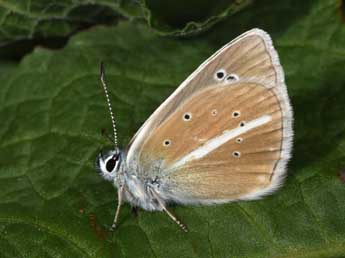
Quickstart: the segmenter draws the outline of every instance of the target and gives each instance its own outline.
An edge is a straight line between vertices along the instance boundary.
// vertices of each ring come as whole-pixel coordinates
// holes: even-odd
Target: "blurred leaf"
[[[33,1],[27,0],[20,1],[12,0],[0,0],[0,47],[4,46],[17,41],[37,38],[42,39],[47,38],[66,37],[78,30],[89,27],[95,24],[114,23],[119,15],[130,18],[138,17],[142,17],[141,8],[136,1],[128,0],[124,1],[118,0],[80,0],[76,1],[66,0],[52,0],[48,1],[42,0],[37,0]]]
[[[162,35],[181,36],[188,36],[200,33],[208,29],[221,20],[241,10],[254,1],[252,0],[219,0],[215,1],[199,0],[192,0],[188,1],[182,0],[170,0],[166,1],[154,0],[146,0],[143,5],[149,25],[155,29]]]
[[[338,3],[332,0],[304,1],[290,0],[282,2],[263,0],[218,25],[210,32],[192,40],[159,37],[145,26],[136,23],[122,22],[116,27],[97,27],[74,36],[63,50],[55,51],[37,48],[17,66],[1,66],[0,117],[2,124],[0,130],[0,257],[204,257],[343,257],[345,252],[345,184],[336,176],[345,166],[345,76],[345,27],[340,18]],[[138,217],[131,214],[129,205],[124,205],[118,230],[113,235],[107,231],[113,217],[116,204],[116,190],[98,176],[94,167],[94,161],[100,147],[110,147],[99,131],[103,128],[111,128],[104,97],[99,81],[98,68],[100,60],[105,61],[108,81],[119,128],[120,144],[124,147],[138,128],[150,114],[177,86],[190,73],[206,58],[224,44],[251,27],[261,27],[271,34],[282,61],[295,114],[295,145],[293,158],[290,164],[288,180],[282,190],[260,201],[240,202],[214,206],[174,206],[170,208],[189,226],[191,233],[185,234],[162,213],[140,211]]]
[[[16,41],[31,39],[36,38],[40,39],[62,37],[67,37],[76,31],[90,26],[95,24],[114,23],[118,15],[132,19],[135,18],[142,18],[147,20],[148,22],[158,33],[168,35],[188,35],[198,33],[210,27],[218,21],[240,10],[254,0],[231,0],[203,1],[175,1],[139,0],[84,0],[76,1],[66,0],[60,1],[54,0],[49,2],[42,0],[30,1],[0,0],[0,47]]]
[[[110,19],[118,13],[127,17],[132,17],[141,16],[141,11],[135,1],[131,1],[109,0],[82,0],[78,1],[64,0],[60,1],[54,0],[47,1],[41,0],[32,1],[28,0],[19,1],[11,0],[8,1],[0,0],[0,21],[1,27],[0,42],[5,42],[9,40],[16,40],[26,38],[30,38],[35,35],[42,36],[65,36],[69,34],[77,28],[86,24],[94,24],[100,22],[105,19]]]
[[[59,1],[55,0],[50,1],[40,0],[30,1],[0,0],[0,57],[12,60],[19,60],[36,46],[41,45],[51,48],[60,48],[64,46],[70,36],[77,32],[98,24],[116,24],[119,18],[137,19],[144,20],[158,33],[164,35],[186,36],[196,34],[209,28],[217,22],[247,6],[252,0],[231,0],[203,1],[177,1],[133,0],[80,0],[76,1],[66,0]]]

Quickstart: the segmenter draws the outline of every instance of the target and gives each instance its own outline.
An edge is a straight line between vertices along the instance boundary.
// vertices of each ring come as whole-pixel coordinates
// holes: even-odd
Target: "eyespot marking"
[[[190,113],[185,113],[183,116],[183,120],[186,121],[190,121],[192,118],[192,114]]]
[[[218,81],[222,81],[226,76],[226,71],[223,69],[219,69],[221,70],[216,71],[214,75],[214,78]]]
[[[239,151],[235,151],[232,153],[233,157],[238,158],[242,155],[241,154]]]
[[[171,140],[169,139],[165,139],[163,142],[163,146],[166,147],[170,146],[171,144]]]
[[[229,81],[227,82],[232,81],[238,81],[239,80],[239,76],[236,74],[229,74],[226,79],[226,81]]]
[[[232,113],[232,117],[235,118],[240,116],[241,112],[239,111],[235,111]]]
[[[212,117],[213,116],[216,116],[218,113],[217,109],[213,109],[211,112]]]
[[[243,121],[242,122],[241,121],[239,125],[241,126],[239,127],[244,127],[246,123],[247,122]]]
[[[242,143],[243,142],[243,138],[239,137],[236,139],[236,143]]]

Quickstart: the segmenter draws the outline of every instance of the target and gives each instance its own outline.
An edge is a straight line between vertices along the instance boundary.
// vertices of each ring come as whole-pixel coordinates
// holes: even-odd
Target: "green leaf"
[[[245,257],[343,257],[345,252],[345,186],[336,174],[345,167],[345,78],[343,73],[345,65],[345,28],[340,16],[338,3],[332,0],[304,1],[290,0],[282,2],[263,0],[218,25],[211,32],[191,40],[159,37],[145,26],[136,23],[122,22],[116,27],[97,27],[74,36],[63,50],[35,49],[33,53],[25,57],[18,66],[1,65],[0,110],[0,241],[0,257]],[[161,212],[148,212],[141,210],[136,218],[132,213],[128,204],[123,206],[118,231],[111,233],[106,230],[111,223],[116,205],[116,191],[109,183],[102,180],[93,166],[99,148],[112,147],[100,134],[102,128],[112,128],[105,100],[99,81],[99,63],[102,59],[106,64],[108,84],[119,128],[120,143],[124,148],[134,133],[156,107],[209,55],[236,36],[252,27],[261,27],[271,34],[281,58],[295,115],[295,140],[293,158],[289,165],[289,174],[285,186],[277,193],[261,200],[212,206],[172,206],[171,210],[189,226],[190,232],[185,234]]]
[[[184,1],[186,0],[172,1],[146,0],[142,5],[145,14],[150,26],[154,28],[160,35],[179,36],[189,36],[198,34],[208,29],[221,20],[236,13],[246,7],[254,1],[252,0],[220,0],[216,1],[196,0]]]
[[[150,0],[128,0],[124,1],[118,0],[88,0],[72,1],[68,0],[58,1],[54,0],[49,2],[42,0],[29,1],[0,0],[0,57],[12,60],[19,60],[37,45],[43,45],[52,48],[62,48],[71,35],[97,24],[115,24],[120,19],[126,18],[130,20],[136,19],[146,21],[155,32],[162,35],[187,36],[193,35],[206,30],[222,19],[242,9],[254,0],[247,0],[194,1],[165,2]]]
[[[78,1],[64,0],[52,0],[48,3],[44,0],[37,0],[33,1],[27,0],[22,1],[10,0],[0,0],[0,45],[4,45],[15,41],[36,38],[59,37],[66,37],[78,30],[95,24],[111,22],[119,15],[130,18],[138,17],[142,17],[141,7],[135,1],[105,0],[82,0]]]
[[[8,1],[0,0],[0,46],[4,46],[16,41],[39,38],[40,39],[59,37],[67,37],[79,30],[95,24],[114,23],[118,15],[131,19],[136,18],[141,18],[146,20],[152,28],[161,34],[168,35],[184,36],[199,33],[209,28],[217,22],[232,14],[238,12],[254,0],[235,0],[205,1],[170,1],[144,0],[131,1],[91,0],[72,1],[68,0],[47,2],[43,0],[37,0],[33,2],[29,0],[21,1],[12,0]]]

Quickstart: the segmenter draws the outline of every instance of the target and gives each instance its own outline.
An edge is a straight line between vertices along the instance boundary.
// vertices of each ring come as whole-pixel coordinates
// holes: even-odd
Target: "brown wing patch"
[[[153,132],[154,137],[149,138],[143,147],[144,151],[141,162],[145,165],[145,160],[151,160],[155,157],[160,157],[163,161],[163,166],[167,171],[177,161],[202,145],[209,140],[221,134],[226,130],[230,130],[241,126],[241,123],[245,123],[269,114],[273,119],[267,123],[230,140],[202,158],[188,162],[183,166],[167,173],[168,182],[190,197],[205,199],[235,199],[258,188],[263,188],[269,184],[275,166],[280,157],[282,136],[282,117],[278,98],[273,91],[261,85],[252,83],[238,83],[227,85],[217,85],[204,90],[194,96],[171,115],[170,119],[165,122]],[[192,119],[185,121],[184,114],[189,114]],[[169,145],[163,144],[167,140],[171,141]],[[236,151],[240,156],[234,155]]]
[[[217,83],[223,83],[215,80],[214,76],[217,71],[223,70],[228,74],[235,74],[241,79],[253,81],[261,83],[268,87],[273,87],[278,85],[282,82],[278,82],[278,70],[282,69],[277,64],[273,64],[272,56],[275,52],[271,43],[270,37],[265,32],[255,29],[245,33],[226,45],[218,51],[206,61],[191,75],[183,82],[170,98],[165,101],[152,115],[133,138],[129,146],[128,161],[138,158],[144,150],[143,146],[147,138],[156,136],[151,134],[179,107],[187,101],[189,101],[190,97]]]
[[[180,106],[181,104],[198,91],[202,90],[215,84],[214,74],[220,69],[225,70],[227,74],[236,74],[241,79],[255,79],[256,82],[264,83],[266,87],[272,87],[276,85],[276,72],[272,62],[271,57],[265,43],[264,39],[255,34],[243,38],[234,43],[231,47],[225,48],[222,52],[221,58],[216,58],[208,63],[203,72],[200,73],[190,81],[188,87],[184,88],[176,99],[169,112],[165,115],[164,119]]]

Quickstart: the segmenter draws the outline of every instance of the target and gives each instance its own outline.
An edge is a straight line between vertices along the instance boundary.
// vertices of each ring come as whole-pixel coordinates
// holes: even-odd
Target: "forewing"
[[[268,87],[274,87],[283,83],[283,74],[275,51],[273,48],[271,40],[267,33],[258,29],[253,29],[243,34],[223,47],[207,60],[180,85],[177,89],[150,117],[144,124],[133,138],[129,146],[127,154],[127,165],[138,163],[142,152],[146,152],[143,147],[145,142],[154,136],[155,131],[164,121],[168,119],[172,113],[192,96],[198,93],[208,87],[215,84],[223,84],[226,78],[221,80],[217,78],[216,73],[220,71],[225,71],[227,75],[236,75],[241,81],[253,81],[265,84]]]

